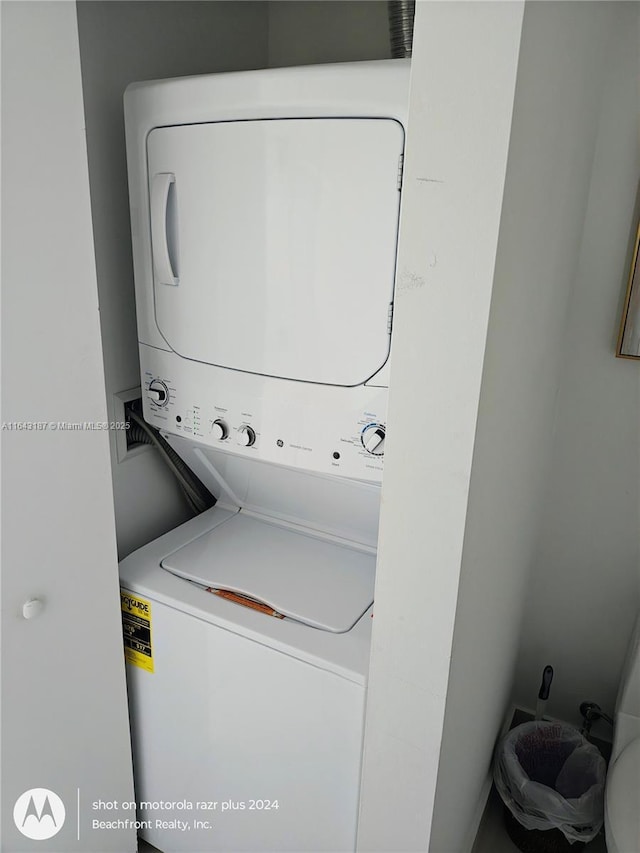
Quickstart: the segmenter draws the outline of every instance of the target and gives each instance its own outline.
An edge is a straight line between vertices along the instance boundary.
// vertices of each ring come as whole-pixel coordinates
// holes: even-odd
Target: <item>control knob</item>
[[[365,450],[372,455],[377,456],[383,456],[386,431],[385,426],[375,423],[367,425],[362,431],[361,436],[362,444]]]
[[[211,431],[211,435],[213,438],[221,441],[227,439],[229,431],[227,423],[222,419],[216,419],[212,424]]]
[[[168,402],[169,396],[168,388],[164,382],[158,379],[155,379],[150,382],[148,389],[148,395],[151,401],[160,406],[166,406]]]
[[[251,426],[244,424],[238,429],[237,444],[246,447],[254,445],[256,438],[256,434],[254,430]]]

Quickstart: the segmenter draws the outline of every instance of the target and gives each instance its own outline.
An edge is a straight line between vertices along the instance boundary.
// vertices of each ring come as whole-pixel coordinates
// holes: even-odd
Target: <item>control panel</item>
[[[385,442],[387,388],[362,385],[351,388],[315,385],[232,371],[182,359],[173,353],[141,345],[145,419],[158,428],[225,452],[297,468],[372,482],[381,482]]]

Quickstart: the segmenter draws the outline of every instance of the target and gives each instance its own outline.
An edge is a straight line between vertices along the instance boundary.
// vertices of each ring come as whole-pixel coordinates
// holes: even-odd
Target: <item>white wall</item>
[[[274,0],[268,3],[269,11],[269,66],[276,67],[334,62],[391,58],[387,4],[381,0]]]
[[[639,495],[640,475],[640,363],[614,359],[615,342],[631,259],[631,250],[639,213],[640,142],[638,134],[640,102],[640,8],[637,3],[618,3],[614,14],[613,38],[607,60],[607,72],[593,172],[574,292],[563,343],[562,367],[551,473],[546,486],[544,512],[529,586],[518,661],[515,698],[519,704],[532,706],[543,666],[550,662],[556,670],[548,711],[563,718],[577,721],[580,701],[590,698],[612,713],[625,648],[640,601]],[[608,728],[602,723],[596,731],[606,736]]]
[[[419,3],[416,15],[407,150],[395,309],[390,394],[363,769],[358,849],[362,851],[427,851],[444,714],[482,369],[502,205],[523,10],[523,3]],[[471,819],[469,804],[455,796],[448,802],[447,812],[463,830]],[[458,847],[440,847],[438,853],[459,852]]]
[[[108,439],[105,430],[2,430],[2,850],[6,853],[35,849],[124,853],[136,849],[134,831],[90,832],[90,802],[95,799],[133,799],[133,785],[123,662],[116,546]],[[104,390],[75,9],[74,3],[24,2],[2,4],[2,418],[6,422],[105,422],[108,418]],[[62,797],[67,813],[65,824],[52,841],[32,841],[19,833],[12,818],[13,803],[25,789],[48,787]],[[30,620],[23,619],[22,604],[35,596],[43,602],[42,614]],[[81,796],[80,841],[77,836],[77,796]]]
[[[463,853],[471,847],[489,786],[493,746],[509,704],[518,645],[529,643],[531,626],[547,622],[542,611],[548,606],[558,647],[565,642],[568,608],[573,610],[571,624],[580,619],[575,598],[559,607],[552,602],[557,590],[566,584],[555,566],[535,603],[526,592],[552,460],[557,403],[566,356],[567,322],[580,254],[603,87],[620,8],[608,3],[528,3],[525,11],[509,157],[475,446],[457,613],[430,849],[434,853]],[[530,680],[529,704],[535,701],[543,664],[556,662],[549,649]],[[618,300],[614,287],[607,316],[612,324]],[[574,420],[575,441],[581,441],[580,420]]]
[[[131,81],[267,66],[267,2],[196,2],[167,0],[135,2],[90,2],[77,3],[91,189],[91,197],[107,393],[110,402],[113,394],[140,385],[134,294],[122,100],[124,90]],[[115,433],[111,435],[112,464],[119,554],[120,558],[191,516],[176,483],[152,449],[118,463],[115,456]]]

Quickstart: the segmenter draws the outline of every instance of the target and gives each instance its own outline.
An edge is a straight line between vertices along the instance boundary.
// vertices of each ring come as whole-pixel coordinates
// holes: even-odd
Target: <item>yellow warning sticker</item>
[[[151,621],[151,603],[131,593],[125,589],[121,589],[121,604],[125,658],[127,662],[142,668],[152,673],[154,669],[153,662]]]

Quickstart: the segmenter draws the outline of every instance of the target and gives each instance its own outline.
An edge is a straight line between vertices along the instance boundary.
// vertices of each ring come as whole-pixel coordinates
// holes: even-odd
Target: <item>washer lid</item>
[[[315,628],[335,633],[348,632],[373,602],[375,557],[371,554],[256,518],[240,513],[161,560],[161,567],[176,575],[214,589],[233,592],[265,604],[280,614]]]
[[[607,839],[609,845],[613,841],[613,850],[622,853],[629,853],[640,850],[640,738],[636,738],[624,749],[610,769],[607,781],[606,800],[609,834],[614,837]]]

